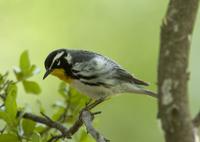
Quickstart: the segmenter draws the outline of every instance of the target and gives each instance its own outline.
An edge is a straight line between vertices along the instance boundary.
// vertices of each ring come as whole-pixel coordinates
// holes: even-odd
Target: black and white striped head
[[[68,67],[68,65],[69,67],[72,59],[70,58],[72,58],[70,54],[66,49],[59,49],[54,51],[53,51],[49,54],[45,60],[45,63],[44,63],[46,70],[46,72],[43,78],[44,79],[52,72],[56,69],[64,69]]]

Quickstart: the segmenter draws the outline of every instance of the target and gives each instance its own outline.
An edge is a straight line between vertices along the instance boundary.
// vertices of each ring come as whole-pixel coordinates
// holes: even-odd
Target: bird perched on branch
[[[148,86],[148,83],[136,78],[129,73],[118,64],[112,60],[100,54],[88,51],[81,50],[59,49],[51,52],[47,57],[45,63],[46,72],[43,78],[44,79],[50,74],[51,74],[70,84],[71,86],[75,88],[80,92],[87,95],[93,99],[99,99],[108,97],[116,94],[123,93],[133,93],[144,94],[156,97],[156,93],[149,90],[144,89],[143,86]]]

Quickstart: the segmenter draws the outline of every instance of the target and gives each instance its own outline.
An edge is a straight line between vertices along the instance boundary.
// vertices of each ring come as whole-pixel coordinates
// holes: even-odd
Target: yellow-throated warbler
[[[146,86],[149,84],[145,82],[136,78],[129,73],[114,61],[106,57],[94,52],[79,50],[59,49],[50,53],[45,60],[45,64],[46,72],[43,78],[44,79],[50,74],[54,75],[68,83],[75,88],[80,92],[94,99],[98,99],[120,93],[134,93],[145,94],[156,97],[156,93],[145,89],[141,86]]]

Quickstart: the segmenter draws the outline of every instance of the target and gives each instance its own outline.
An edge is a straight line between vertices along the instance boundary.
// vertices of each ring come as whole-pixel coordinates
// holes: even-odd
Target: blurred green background
[[[26,0],[0,0],[0,72],[11,71],[14,66],[18,65],[19,54],[27,48],[30,54],[31,62],[41,68],[41,73],[34,78],[43,86],[43,91],[40,96],[26,95],[20,88],[18,100],[21,106],[27,105],[37,113],[38,109],[37,100],[41,100],[49,115],[51,114],[51,104],[56,100],[61,99],[57,94],[57,88],[60,81],[54,77],[50,77],[43,82],[42,78],[44,71],[43,62],[48,53],[57,48],[66,48],[83,49],[98,52],[115,60],[132,73],[140,78],[152,83],[149,89],[156,90],[157,65],[159,44],[159,35],[161,22],[167,7],[167,1],[151,0],[81,0],[34,0],[30,1]],[[156,119],[157,111],[157,103],[153,98],[136,95],[128,94],[115,97],[100,105],[96,110],[100,110],[104,112],[98,116],[96,123],[97,128],[108,138],[113,142],[123,142],[121,141],[131,142],[135,141],[140,142],[163,142],[163,135],[158,120]],[[199,76],[200,68],[199,62],[200,60],[200,39],[200,13],[199,13],[194,32],[193,40],[190,59],[190,67],[191,75],[189,91],[190,97],[190,104],[193,116],[199,110],[200,106],[200,89],[199,85],[200,75]]]

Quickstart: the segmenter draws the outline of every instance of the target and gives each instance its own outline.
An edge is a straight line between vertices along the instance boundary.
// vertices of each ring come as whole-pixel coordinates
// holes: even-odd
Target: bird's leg
[[[101,97],[103,98],[98,99],[91,103],[86,106],[86,109],[90,110],[99,104],[105,101],[106,99],[106,97]]]
[[[85,107],[87,107],[91,102],[92,104],[93,99],[91,98],[85,103]]]

